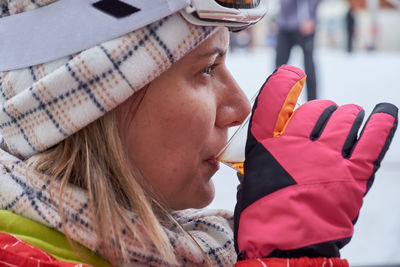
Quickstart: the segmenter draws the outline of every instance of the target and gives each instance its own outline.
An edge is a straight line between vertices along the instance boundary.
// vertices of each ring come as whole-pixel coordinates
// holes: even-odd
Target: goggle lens
[[[215,0],[216,2],[222,6],[230,8],[243,9],[249,9],[254,8],[258,6],[261,0]]]

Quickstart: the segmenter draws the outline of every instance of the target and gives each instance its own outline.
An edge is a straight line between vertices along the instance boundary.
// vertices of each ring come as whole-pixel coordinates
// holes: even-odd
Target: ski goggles
[[[234,31],[242,30],[257,22],[266,14],[267,8],[267,0],[192,0],[190,5],[184,9],[180,11],[183,17],[192,24],[204,26],[225,26]]]
[[[143,27],[174,13],[179,12],[189,22],[195,25],[206,26],[225,26],[234,31],[243,29],[260,20],[267,11],[266,0],[122,0],[59,0],[53,3],[31,11],[0,18],[0,71],[4,71],[27,67],[53,60],[76,53],[101,43],[121,36],[125,34]]]

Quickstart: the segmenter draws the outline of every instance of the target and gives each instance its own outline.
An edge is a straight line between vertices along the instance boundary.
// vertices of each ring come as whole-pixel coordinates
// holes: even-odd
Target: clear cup
[[[251,112],[247,117],[231,136],[228,141],[224,148],[218,153],[217,158],[218,161],[232,168],[241,174],[245,174],[244,173],[245,147],[247,138],[247,135],[250,117],[251,117]],[[256,98],[258,94],[259,89],[254,96],[250,99],[251,109],[253,106]]]
[[[228,141],[227,145],[221,150],[217,156],[217,160],[222,163],[232,168],[241,174],[244,174],[245,147],[246,144],[248,127],[251,114],[250,113],[245,120],[234,133]]]

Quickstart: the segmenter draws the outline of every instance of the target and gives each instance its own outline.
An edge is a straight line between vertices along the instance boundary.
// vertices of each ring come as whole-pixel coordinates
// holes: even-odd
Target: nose
[[[220,104],[218,105],[217,112],[216,125],[221,128],[228,127],[236,126],[241,124],[245,119],[250,112],[251,108],[250,103],[245,94],[237,83],[236,81],[228,70],[226,70],[226,74],[224,78],[224,84],[222,90],[219,91],[221,92],[220,99]]]

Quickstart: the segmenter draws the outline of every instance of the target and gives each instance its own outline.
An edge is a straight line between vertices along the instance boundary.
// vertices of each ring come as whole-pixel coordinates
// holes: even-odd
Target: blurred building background
[[[400,51],[400,0],[322,0],[318,10],[318,22],[316,34],[316,49],[320,48],[345,49],[347,37],[346,30],[346,14],[351,4],[354,5],[355,30],[354,35],[354,51],[367,50],[392,50]],[[274,47],[276,43],[276,34],[277,32],[276,19],[279,9],[279,0],[269,0],[269,10],[265,18],[253,27],[240,33],[232,34],[232,49],[247,47],[253,48],[262,47]]]

